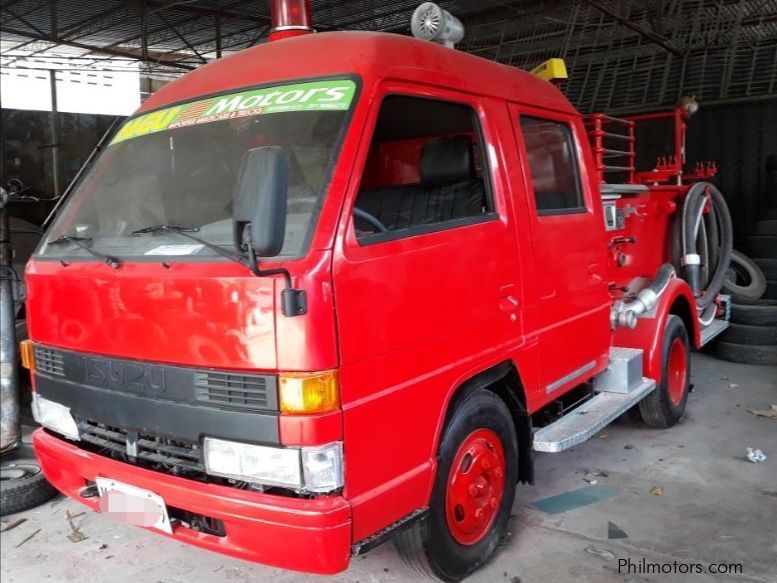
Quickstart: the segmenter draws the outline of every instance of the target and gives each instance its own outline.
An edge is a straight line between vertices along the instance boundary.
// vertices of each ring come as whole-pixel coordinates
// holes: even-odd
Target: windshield
[[[304,255],[338,147],[345,120],[356,90],[353,80],[327,80],[243,91],[182,104],[138,116],[126,122],[73,193],[39,249],[38,256],[94,258],[93,251],[121,258],[148,256],[219,256],[214,250],[180,236],[174,231],[135,232],[161,224],[187,228],[208,243],[233,249],[232,202],[240,162],[247,151],[262,146],[282,146],[289,160],[287,216],[282,257]],[[72,244],[76,236],[82,245]]]

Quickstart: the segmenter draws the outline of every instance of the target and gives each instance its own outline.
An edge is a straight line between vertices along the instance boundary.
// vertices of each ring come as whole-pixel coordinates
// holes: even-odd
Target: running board
[[[643,377],[641,381],[627,392],[600,392],[594,397],[579,407],[574,409],[553,423],[537,430],[534,434],[533,441],[533,450],[545,452],[560,452],[579,444],[590,438],[637,403],[648,394],[656,388],[655,380]]]
[[[701,348],[707,344],[728,328],[730,324],[729,321],[721,319],[713,319],[709,325],[701,329]]]

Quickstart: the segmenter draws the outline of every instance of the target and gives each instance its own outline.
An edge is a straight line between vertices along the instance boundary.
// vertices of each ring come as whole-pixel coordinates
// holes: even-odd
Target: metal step
[[[704,346],[728,328],[730,323],[728,321],[721,319],[714,319],[709,325],[701,329],[701,346]]]
[[[590,438],[630,408],[656,388],[655,380],[643,377],[641,383],[627,392],[601,392],[581,406],[574,409],[550,425],[539,429],[534,433],[533,446],[536,451],[549,452],[559,452],[579,444]]]

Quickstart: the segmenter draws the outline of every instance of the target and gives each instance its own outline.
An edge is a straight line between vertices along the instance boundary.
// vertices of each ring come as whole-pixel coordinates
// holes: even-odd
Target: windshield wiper
[[[162,232],[195,232],[199,231],[199,227],[181,226],[166,224],[160,224],[134,230],[130,234],[132,235],[147,234],[147,233],[154,234]]]
[[[165,224],[161,224],[138,229],[129,234],[135,236],[145,234],[176,233],[199,243],[218,254],[246,267],[257,277],[262,277],[276,275],[283,275],[285,283],[285,288],[281,293],[281,311],[286,316],[295,316],[307,314],[307,302],[305,290],[294,289],[290,273],[284,266],[272,269],[261,269],[257,261],[250,238],[250,229],[247,245],[247,253],[230,252],[191,233],[199,231],[197,227],[180,226]]]
[[[86,251],[93,256],[103,260],[108,265],[114,269],[119,269],[122,264],[121,260],[113,256],[101,253],[90,248],[89,244],[94,240],[90,237],[72,236],[59,236],[61,237],[48,242],[47,245],[54,245],[73,244]]]
[[[199,231],[199,227],[193,227],[164,224],[160,224],[135,230],[129,234],[133,236],[145,234],[175,233],[195,241],[200,244],[218,254],[251,269],[247,256],[226,250],[197,236],[190,233]]]

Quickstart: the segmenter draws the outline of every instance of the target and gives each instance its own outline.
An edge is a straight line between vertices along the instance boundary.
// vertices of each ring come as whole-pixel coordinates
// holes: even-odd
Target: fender
[[[478,389],[492,387],[499,382],[512,379],[513,388],[509,386],[497,393],[506,403],[513,417],[516,427],[519,451],[522,455],[519,461],[519,481],[526,483],[533,483],[533,465],[531,443],[531,419],[526,410],[526,389],[522,381],[518,362],[513,359],[484,363],[463,372],[451,386],[446,394],[444,406],[441,410],[437,426],[432,455],[432,463],[433,469],[427,495],[430,499],[437,468],[437,452],[451,413],[459,402]]]
[[[701,331],[696,311],[696,302],[690,287],[687,282],[678,278],[673,278],[661,296],[657,304],[653,309],[637,320],[636,329],[620,328],[613,333],[613,345],[642,349],[644,352],[643,373],[646,377],[654,379],[658,383],[662,381],[661,352],[662,335],[669,315],[674,314],[682,318],[688,331],[691,343],[696,348],[700,348]]]

